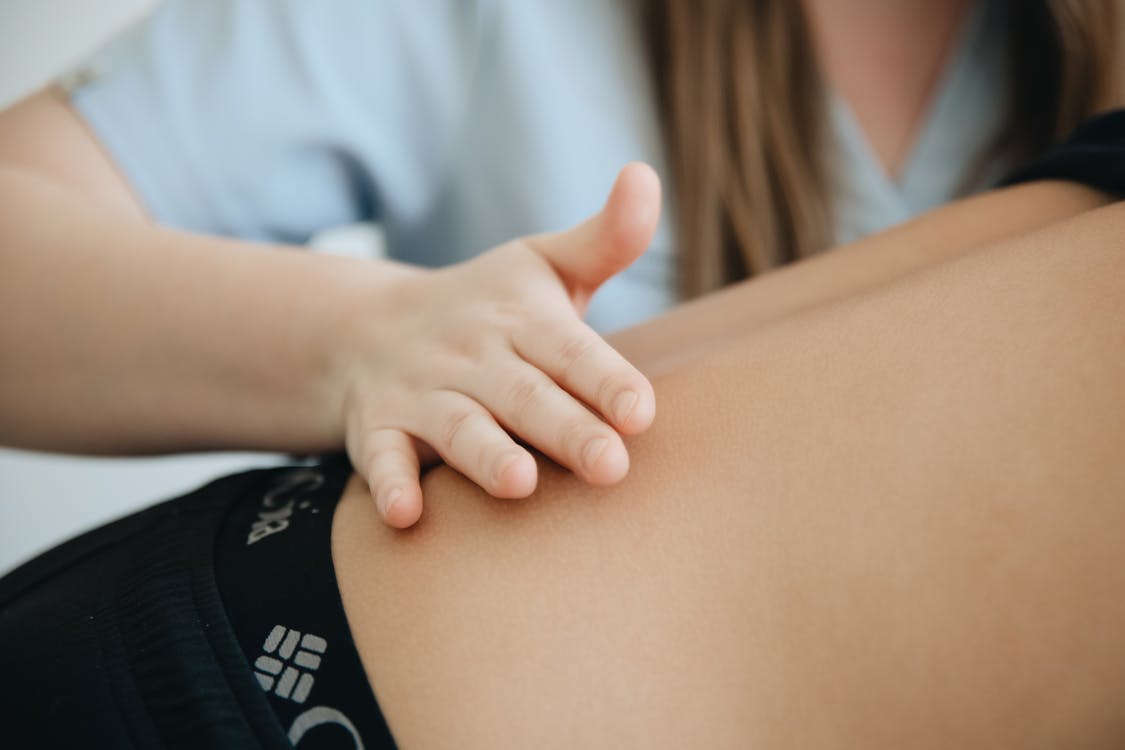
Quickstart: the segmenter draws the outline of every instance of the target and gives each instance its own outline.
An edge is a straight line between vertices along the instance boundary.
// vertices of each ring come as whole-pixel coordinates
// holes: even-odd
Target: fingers
[[[621,479],[628,470],[628,456],[618,431],[629,434],[644,430],[654,418],[654,399],[649,382],[591,330],[576,320],[553,323],[548,331],[535,332],[536,326],[520,326],[522,337],[512,331],[510,314],[495,311],[549,306],[581,311],[599,285],[634,261],[649,245],[660,217],[660,185],[656,174],[647,165],[636,163],[622,169],[601,212],[564,234],[543,235],[511,244],[499,260],[465,266],[459,275],[435,275],[418,282],[400,299],[420,298],[414,315],[402,315],[402,321],[418,321],[416,327],[387,338],[397,346],[404,341],[424,341],[416,362],[463,362],[499,343],[507,350],[499,370],[486,372],[475,393],[461,378],[478,369],[470,365],[459,372],[436,366],[433,372],[384,366],[395,357],[374,358],[378,365],[358,371],[372,376],[373,387],[417,394],[413,403],[382,403],[375,397],[348,419],[364,429],[348,430],[348,450],[354,465],[366,478],[381,516],[388,525],[403,528],[416,522],[422,511],[418,438],[434,449],[441,458],[497,498],[521,498],[534,491],[537,475],[535,460],[496,421],[593,484],[607,484]],[[449,310],[452,296],[467,288],[474,290],[457,310],[485,310],[468,324],[455,318],[442,330],[433,330],[434,311]],[[521,283],[491,284],[515,254],[523,259]],[[369,384],[361,382],[344,390],[364,394]],[[364,415],[378,414],[381,423],[373,425]],[[444,347],[456,357],[433,356]],[[607,424],[586,408],[584,402],[606,418]],[[560,279],[570,298],[565,300],[558,285]]]
[[[523,498],[534,492],[537,476],[535,460],[527,450],[517,445],[486,409],[467,395],[447,390],[439,390],[431,393],[418,406],[417,416],[420,426],[418,436],[432,446],[444,461],[497,498]]]
[[[628,266],[645,251],[651,242],[659,221],[661,198],[660,182],[655,172],[646,164],[636,162],[623,167],[602,210],[583,223],[565,232],[538,236],[531,239],[532,244],[555,268],[570,291],[588,298],[602,283]]]
[[[456,392],[439,390],[422,400],[414,411],[419,425],[417,433],[444,461],[498,498],[519,498],[528,496],[536,486],[537,470],[534,459],[527,450],[517,445],[484,408],[468,397]],[[419,447],[412,436],[399,428],[371,429],[348,442],[348,451],[354,467],[365,477],[380,516],[387,525],[397,528],[406,528],[416,523],[422,512],[422,493],[419,481],[420,467]]]
[[[407,528],[417,522],[422,510],[422,496],[419,481],[420,466],[416,448],[410,436],[396,429],[385,428],[368,431],[361,439],[354,452],[349,449],[354,467],[365,477],[380,516],[387,525],[397,528]]]
[[[491,369],[503,375],[481,382],[480,391],[470,394],[488,407],[507,428],[560,464],[592,484],[604,485],[618,481],[626,475],[629,465],[628,454],[619,435],[538,369],[513,357],[513,364]]]
[[[648,428],[655,417],[655,395],[647,378],[586,324],[572,319],[542,323],[520,329],[513,335],[513,344],[518,354],[531,364],[544,372],[565,389],[604,416],[606,420],[624,434],[637,434]]]

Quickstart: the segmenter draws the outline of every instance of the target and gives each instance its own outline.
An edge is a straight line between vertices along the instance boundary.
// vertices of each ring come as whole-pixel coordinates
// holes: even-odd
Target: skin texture
[[[653,380],[663,408],[653,429],[630,443],[634,469],[623,483],[597,491],[545,466],[538,493],[523,502],[497,502],[443,468],[426,475],[427,514],[405,534],[380,527],[358,480],[349,487],[334,520],[333,552],[344,603],[363,660],[388,720],[403,747],[935,747],[1112,748],[1125,741],[1125,641],[1125,549],[1120,542],[1125,518],[1125,253],[1125,211],[1115,205],[1009,241],[883,287],[776,321]]]

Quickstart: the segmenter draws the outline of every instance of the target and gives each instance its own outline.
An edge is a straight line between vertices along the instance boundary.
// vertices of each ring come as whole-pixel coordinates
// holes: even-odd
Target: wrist
[[[333,259],[342,261],[331,270],[333,278],[325,283],[321,292],[329,302],[314,344],[318,351],[316,373],[311,382],[318,412],[326,421],[325,427],[336,447],[343,444],[349,411],[355,402],[354,384],[361,379],[361,373],[380,359],[394,354],[385,350],[390,330],[402,316],[414,282],[432,271],[392,261],[375,260]]]

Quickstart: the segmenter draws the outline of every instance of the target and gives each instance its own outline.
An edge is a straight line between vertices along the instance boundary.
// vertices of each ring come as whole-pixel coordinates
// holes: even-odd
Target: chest
[[[664,178],[665,196],[662,223],[650,250],[638,262],[607,284],[590,305],[589,320],[599,331],[620,328],[656,315],[677,303],[674,242],[675,202],[645,51],[634,18],[617,3],[574,2],[498,3],[471,77],[471,104],[462,123],[447,178],[429,215],[417,223],[389,228],[390,250],[405,260],[434,266],[458,262],[514,237],[570,227],[599,209],[620,166],[635,159],[651,163]],[[974,153],[971,143],[984,142],[992,129],[987,113],[996,81],[969,74],[980,59],[991,60],[983,41],[990,31],[981,27],[958,45],[898,182],[888,177],[849,106],[838,93],[832,94],[831,128],[837,238],[841,243],[889,226],[952,197]]]

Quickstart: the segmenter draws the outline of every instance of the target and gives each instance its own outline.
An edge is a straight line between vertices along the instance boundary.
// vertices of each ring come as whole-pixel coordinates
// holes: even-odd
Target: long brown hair
[[[643,20],[677,203],[677,236],[681,292],[689,298],[830,246],[832,217],[825,149],[825,98],[806,20],[798,0],[642,0]],[[1005,0],[1012,3],[1008,25],[1011,73],[1004,125],[988,158],[1001,151],[1012,160],[1025,159],[1044,150],[1107,102],[1113,87],[1118,44],[1118,0]]]

